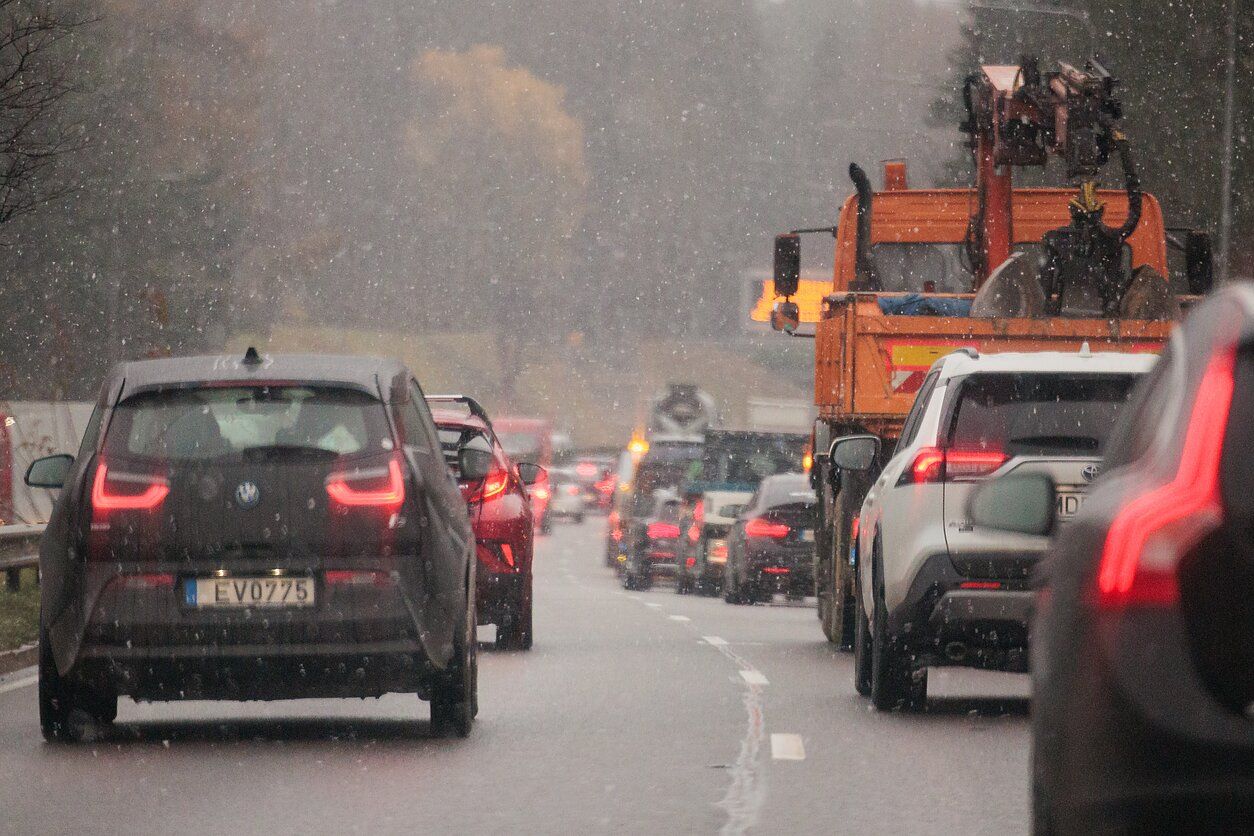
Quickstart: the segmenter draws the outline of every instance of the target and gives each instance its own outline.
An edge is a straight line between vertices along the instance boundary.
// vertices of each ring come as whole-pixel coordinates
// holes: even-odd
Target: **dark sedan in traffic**
[[[812,522],[816,496],[805,473],[791,473],[771,476],[763,480],[747,504],[721,509],[720,515],[737,517],[728,537],[728,562],[724,596],[727,603],[744,604],[767,601],[778,592],[797,599],[813,592],[813,568],[815,544]]]
[[[433,728],[468,735],[477,707],[473,536],[464,502],[447,471],[432,418],[415,378],[395,361],[331,356],[263,356],[251,349],[244,356],[210,356],[132,362],[116,366],[104,383],[78,454],[40,458],[26,474],[31,486],[62,488],[41,546],[39,700],[41,727],[48,740],[75,740],[88,722],[112,722],[120,695],[142,700],[361,697],[408,691],[430,701]]]

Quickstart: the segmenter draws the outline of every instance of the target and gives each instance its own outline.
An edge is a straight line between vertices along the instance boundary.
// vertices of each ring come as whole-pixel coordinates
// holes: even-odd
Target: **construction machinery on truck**
[[[1042,72],[1033,58],[1012,66],[985,66],[968,78],[963,92],[968,116],[961,128],[969,137],[976,175],[973,188],[910,189],[904,162],[885,163],[883,188],[876,193],[858,165],[849,166],[856,192],[843,203],[836,226],[792,231],[775,239],[773,328],[795,334],[799,325],[794,296],[800,274],[800,235],[828,233],[835,238],[835,275],[815,326],[815,405],[813,484],[819,493],[815,578],[819,617],[829,640],[849,648],[853,633],[854,593],[849,535],[874,476],[839,472],[826,455],[835,438],[870,432],[881,438],[884,461],[892,453],[907,414],[934,361],[960,348],[981,352],[1078,351],[1086,342],[1091,351],[1158,352],[1168,336],[1183,302],[1209,289],[1212,275],[1209,240],[1204,231],[1167,229],[1158,200],[1141,190],[1129,141],[1117,126],[1122,115],[1114,78],[1096,58],[1080,68],[1060,63],[1056,71]],[[1044,165],[1052,157],[1061,159],[1075,188],[1015,188],[1014,168]],[[1123,189],[1099,189],[1094,178],[1116,157],[1123,174]],[[1184,271],[1173,279],[1168,264],[1169,246],[1183,254]]]

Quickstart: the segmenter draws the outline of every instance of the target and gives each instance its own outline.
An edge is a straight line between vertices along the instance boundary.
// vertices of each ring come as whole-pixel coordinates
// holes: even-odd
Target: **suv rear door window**
[[[1133,374],[1063,375],[1052,373],[982,373],[968,376],[962,381],[955,404],[950,433],[950,446],[959,449],[996,450],[1011,455],[1099,455],[1121,407],[1126,403],[1138,376]]]

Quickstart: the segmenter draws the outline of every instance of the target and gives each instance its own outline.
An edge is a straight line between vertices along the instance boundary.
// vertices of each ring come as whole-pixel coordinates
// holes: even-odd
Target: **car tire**
[[[533,644],[533,603],[532,592],[533,584],[531,576],[527,576],[522,585],[522,589],[513,605],[509,622],[503,625],[498,625],[496,643],[498,649],[513,650],[530,650]]]
[[[876,709],[882,711],[908,710],[917,711],[924,707],[926,699],[926,671],[921,671],[916,675],[910,655],[901,651],[888,633],[887,626],[888,617],[882,586],[878,582],[875,586],[875,621],[871,633],[871,701]]]
[[[860,598],[855,600],[856,615],[854,645],[853,651],[854,657],[854,682],[857,693],[862,696],[869,696],[871,692],[872,676],[872,653],[871,646],[872,640],[869,622]]]
[[[552,530],[552,514],[546,514],[539,526],[539,533],[545,535],[551,534]]]
[[[430,704],[431,727],[435,736],[465,738],[470,735],[478,710],[477,687],[477,650],[475,605],[473,593],[469,593],[465,622],[454,641],[454,661],[449,670],[442,675],[433,688]]]
[[[86,725],[92,722],[102,725],[109,725],[116,719],[118,698],[115,694],[87,692],[80,688],[74,688],[62,678],[56,668],[46,631],[41,630],[39,640],[38,673],[38,695],[41,732],[46,742],[69,743],[81,741]]]

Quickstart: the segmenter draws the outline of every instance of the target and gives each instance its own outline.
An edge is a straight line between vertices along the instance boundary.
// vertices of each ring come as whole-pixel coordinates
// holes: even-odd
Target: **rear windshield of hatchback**
[[[1011,455],[1099,455],[1119,411],[1127,401],[1139,376],[1133,374],[1063,375],[1052,373],[984,373],[967,376],[961,383],[955,403],[951,427],[950,447],[960,449],[993,450]]]
[[[106,455],[179,460],[204,460],[261,451],[315,454],[328,457],[379,452],[393,448],[383,404],[364,393],[344,388],[301,386],[254,386],[250,387],[210,387],[142,393],[127,399],[116,408],[103,445]]]

